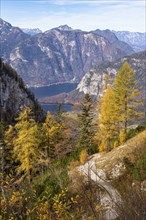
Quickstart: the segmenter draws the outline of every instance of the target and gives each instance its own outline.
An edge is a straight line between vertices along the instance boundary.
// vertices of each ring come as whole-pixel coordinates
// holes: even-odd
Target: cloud
[[[59,26],[63,24],[67,24],[75,29],[80,29],[88,31],[98,29],[96,28],[102,29],[125,30],[134,31],[145,32],[145,0],[136,1],[132,0],[120,0],[96,1],[90,0],[92,1],[82,0],[84,1],[78,0],[61,0],[63,1],[55,0],[35,0],[29,2],[33,2],[33,7],[30,8],[30,10],[26,12],[26,16],[19,16],[19,20],[15,13],[13,20],[12,25],[23,27],[32,28],[38,27],[44,31]],[[32,8],[34,9],[32,13]]]
[[[105,5],[105,4],[110,6],[115,5],[130,5],[128,4],[137,5],[144,5],[145,1],[146,0],[34,0],[34,2],[41,4],[45,4],[45,3],[57,5],[76,5],[80,4],[93,5],[97,5],[101,4]]]
[[[123,30],[136,31],[140,31],[144,32],[145,30],[145,23],[144,19],[142,22],[141,17],[142,15],[140,10],[136,7],[135,10],[130,11],[128,7],[122,11],[121,9],[119,10],[114,10],[106,11],[106,10],[99,13],[94,12],[94,14],[92,11],[88,14],[84,12],[78,14],[72,13],[65,11],[56,12],[54,13],[53,11],[48,14],[45,15],[36,20],[32,19],[31,18],[29,22],[29,26],[34,27],[38,27],[43,30],[47,30],[58,26],[63,24],[67,24],[73,28],[76,29],[80,29],[88,31],[93,30],[98,28],[101,29],[106,29]],[[27,20],[26,22],[23,22],[24,25],[28,24]]]

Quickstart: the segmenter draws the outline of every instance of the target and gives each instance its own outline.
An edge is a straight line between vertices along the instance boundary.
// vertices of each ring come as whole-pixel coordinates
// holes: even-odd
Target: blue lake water
[[[77,83],[59,83],[61,84],[56,84],[48,86],[38,87],[30,87],[30,90],[34,93],[35,97],[39,99],[40,98],[52,96],[65,92],[67,93],[75,89],[76,89],[77,85]]]
[[[50,104],[52,103],[48,104],[45,104],[41,103],[42,108],[46,111],[49,111],[53,113],[57,111],[58,107],[58,104],[52,104],[54,103]],[[72,111],[72,106],[74,105],[70,104],[62,104],[61,107],[61,111],[70,112]]]
[[[56,84],[48,86],[38,87],[30,87],[30,89],[34,94],[37,99],[41,98],[48,97],[60,94],[61,93],[65,92],[67,93],[77,88],[77,83],[59,83],[61,84]],[[58,108],[58,104],[48,103],[50,104],[45,104],[41,103],[42,108],[46,111],[55,112],[56,112],[57,108]],[[61,110],[64,111],[68,111],[68,112],[72,111],[72,104],[68,104],[70,103],[66,104],[62,104],[61,106]]]

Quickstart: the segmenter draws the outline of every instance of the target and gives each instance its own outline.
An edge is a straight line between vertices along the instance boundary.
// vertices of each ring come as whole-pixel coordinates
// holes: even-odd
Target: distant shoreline
[[[47,85],[37,85],[31,86],[27,85],[27,86],[29,89],[34,88],[39,88],[52,86],[57,85],[64,84],[68,83],[66,84],[77,84],[80,82],[72,82],[68,81],[70,82],[60,82],[54,83]]]

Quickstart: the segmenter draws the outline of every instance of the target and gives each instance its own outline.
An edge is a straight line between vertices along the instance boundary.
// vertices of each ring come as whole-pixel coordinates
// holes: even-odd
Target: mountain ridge
[[[98,35],[94,33],[77,30],[60,30],[57,28],[52,29],[43,33],[40,33],[33,36],[30,36],[18,28],[13,27],[6,32],[6,22],[5,25],[1,27],[1,52],[0,56],[7,62],[11,64],[13,68],[17,70],[18,73],[29,86],[43,86],[55,83],[62,82],[79,82],[85,73],[97,63],[107,60],[111,61],[121,57],[128,54],[132,54],[134,52],[132,48],[127,44],[119,41],[112,43],[106,38]],[[119,42],[119,45],[116,43]]]
[[[127,43],[137,52],[146,50],[146,32],[144,33],[137,32],[123,31],[112,31],[117,37],[118,39]]]

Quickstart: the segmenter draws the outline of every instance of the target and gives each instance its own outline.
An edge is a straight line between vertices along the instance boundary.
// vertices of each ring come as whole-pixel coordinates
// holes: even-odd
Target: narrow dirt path
[[[92,159],[86,163],[85,164],[78,167],[78,171],[92,180],[100,187],[105,190],[105,195],[104,193],[101,197],[101,204],[102,206],[106,206],[107,209],[106,214],[106,218],[107,220],[111,220],[117,218],[118,216],[115,210],[115,205],[122,201],[121,198],[120,194],[118,192],[110,183],[106,178],[106,176],[105,172],[101,169],[97,169],[95,160],[92,160]]]

